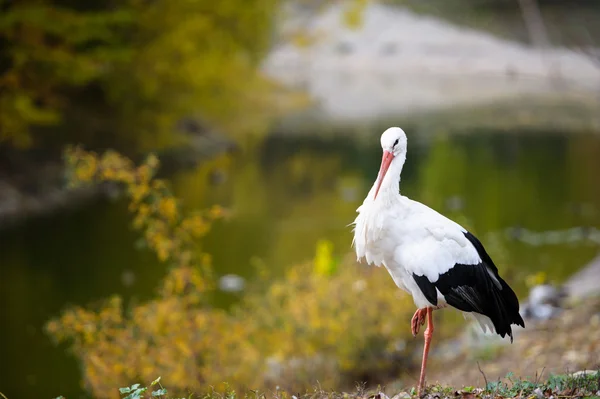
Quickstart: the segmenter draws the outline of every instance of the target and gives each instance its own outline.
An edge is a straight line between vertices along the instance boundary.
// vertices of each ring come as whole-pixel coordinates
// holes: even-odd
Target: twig
[[[1,392],[0,391],[0,396],[2,396],[2,398],[7,399],[9,399]]]
[[[358,396],[359,397],[363,397],[365,393],[366,389],[366,383],[364,382],[356,382],[356,388]]]
[[[544,366],[541,371],[538,377],[537,370],[536,372],[536,377],[535,382],[536,388],[539,382],[540,382],[542,377],[545,370],[545,366]]]
[[[484,379],[486,390],[488,386],[488,382],[485,374],[482,370],[480,366],[479,361],[477,361],[478,368]]]

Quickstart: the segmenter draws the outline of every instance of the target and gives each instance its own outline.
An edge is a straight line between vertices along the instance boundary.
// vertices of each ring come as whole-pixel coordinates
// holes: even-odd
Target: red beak
[[[379,172],[378,178],[378,182],[374,198],[376,198],[378,194],[381,184],[394,157],[394,156],[391,152],[384,150],[383,153],[382,160]]]

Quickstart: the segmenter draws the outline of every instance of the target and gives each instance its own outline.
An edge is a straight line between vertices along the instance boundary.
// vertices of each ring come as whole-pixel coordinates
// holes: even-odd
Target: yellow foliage
[[[210,256],[198,252],[196,238],[205,234],[213,220],[225,212],[219,207],[185,216],[179,212],[179,203],[167,192],[165,183],[151,179],[159,163],[147,161],[141,168],[112,151],[101,156],[72,148],[65,156],[74,171],[73,176],[85,176],[88,182],[102,181],[108,176],[128,186],[131,200],[130,209],[149,248],[171,265],[154,299],[126,309],[120,297],[109,298],[97,309],[76,307],[65,310],[60,317],[47,323],[46,330],[57,342],[68,342],[81,363],[85,385],[95,398],[118,398],[114,385],[126,386],[133,380],[150,383],[158,374],[169,381],[171,394],[186,395],[190,390],[200,393],[210,389],[225,390],[225,381],[234,389],[272,389],[276,386],[295,391],[311,387],[318,381],[324,388],[347,386],[366,373],[398,367],[398,356],[410,356],[410,344],[403,352],[396,349],[398,342],[410,336],[408,323],[413,307],[411,298],[401,294],[384,271],[358,265],[350,258],[344,260],[336,272],[314,273],[313,262],[293,266],[279,279],[271,280],[266,273],[249,287],[239,304],[228,312],[210,306],[207,295],[214,286],[209,267]],[[96,159],[95,175],[77,173],[78,167],[89,168],[90,159]],[[331,262],[330,244],[323,242],[320,249]],[[144,186],[145,195],[136,195],[139,186]]]
[[[548,277],[546,272],[542,271],[532,274],[526,277],[526,284],[529,288],[533,288],[537,285],[539,285],[547,283]]]
[[[102,182],[111,182],[123,185],[130,199],[129,209],[133,215],[133,228],[143,232],[144,244],[154,252],[161,261],[169,261],[171,265],[188,267],[196,264],[207,266],[202,261],[207,258],[197,250],[197,240],[208,232],[212,221],[221,217],[225,212],[217,206],[203,212],[192,213],[185,218],[181,216],[180,205],[170,192],[164,181],[153,178],[160,163],[155,155],[149,155],[143,164],[137,167],[127,158],[113,151],[108,151],[100,156],[92,152],[85,151],[78,147],[67,148],[64,156],[71,178],[70,185],[95,184]]]
[[[350,256],[341,265],[337,273],[328,276],[312,273],[312,263],[298,265],[289,269],[284,278],[271,282],[265,293],[260,289],[248,292],[234,316],[257,326],[258,332],[253,339],[267,366],[261,387],[277,385],[292,391],[306,389],[316,382],[329,389],[354,383],[353,377],[369,372],[393,368],[392,360],[397,342],[409,336],[408,323],[413,307],[410,297],[401,294],[382,270],[357,265]]]
[[[317,249],[314,261],[314,269],[317,274],[324,275],[328,275],[333,273],[335,266],[332,254],[333,250],[333,242],[326,240],[320,240],[317,244]]]
[[[164,198],[160,200],[158,205],[159,209],[159,213],[163,214],[169,222],[173,223],[177,216],[177,205],[175,199],[171,197],[172,198]]]
[[[158,298],[124,311],[120,302],[114,299],[95,312],[79,308],[68,310],[58,319],[48,323],[47,330],[58,341],[71,341],[73,350],[83,364],[85,382],[95,397],[102,398],[117,397],[111,389],[116,384],[124,386],[134,379],[149,382],[158,374],[167,379],[174,393],[183,394],[189,390],[201,393],[226,381],[234,389],[272,389],[276,386],[295,391],[308,389],[318,381],[323,387],[332,388],[352,384],[356,376],[403,366],[395,364],[395,355],[410,357],[410,345],[402,352],[396,351],[395,344],[409,337],[408,322],[412,309],[409,297],[400,294],[387,275],[380,270],[368,269],[347,260],[337,274],[327,277],[311,274],[311,263],[294,266],[283,279],[271,282],[265,293],[258,283],[231,313],[199,304],[197,291],[204,291],[203,280],[194,276],[191,268],[174,268],[165,279]]]

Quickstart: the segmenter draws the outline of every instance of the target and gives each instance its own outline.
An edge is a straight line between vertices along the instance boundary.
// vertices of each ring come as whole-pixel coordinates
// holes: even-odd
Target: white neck
[[[399,195],[400,176],[406,159],[406,154],[400,154],[393,159],[381,185],[376,200],[378,202],[388,202],[400,196]],[[379,179],[379,175],[369,193],[369,198],[373,200]]]

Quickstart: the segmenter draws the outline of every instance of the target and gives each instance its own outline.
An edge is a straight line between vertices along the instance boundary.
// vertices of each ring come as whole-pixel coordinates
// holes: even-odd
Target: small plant
[[[152,386],[158,385],[160,389],[157,390],[152,392],[152,396],[163,396],[167,394],[167,390],[163,387],[161,383],[160,382],[161,378],[160,376],[152,382],[151,385]]]
[[[122,399],[138,399],[143,398],[143,393],[147,391],[148,387],[140,387],[140,383],[135,383],[137,384],[134,384],[130,387],[119,388],[119,393],[122,395],[126,394],[128,395]]]
[[[126,395],[121,399],[140,399],[144,398],[144,393],[148,391],[148,387],[141,387],[141,384],[137,383],[127,387],[119,388],[119,392],[121,396]],[[160,381],[161,377],[159,377],[151,383],[151,387],[158,385],[159,388],[151,391],[151,398],[167,398],[168,391],[161,385]]]
[[[554,375],[550,375],[546,382],[531,381],[526,378],[516,378],[513,373],[509,372],[505,378],[509,383],[498,381],[494,381],[488,382],[485,389],[485,393],[506,398],[521,397],[525,397],[530,395],[543,396],[548,398],[552,396],[557,397],[582,397],[592,395],[596,395],[600,390],[600,371],[593,373]]]

